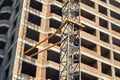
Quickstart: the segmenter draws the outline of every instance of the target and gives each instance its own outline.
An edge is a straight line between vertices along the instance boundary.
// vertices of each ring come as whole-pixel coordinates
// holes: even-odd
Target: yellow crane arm
[[[53,47],[60,44],[62,42],[58,42],[42,50],[31,55],[30,56],[32,57],[38,54],[39,53],[46,51],[52,47]]]
[[[80,26],[80,27],[82,30],[85,26],[81,24],[75,22],[75,21],[68,19],[57,29],[57,31],[53,34],[52,34],[45,39],[40,42],[39,42],[34,46],[27,50],[26,50],[24,54],[26,54],[33,50],[35,48],[39,45],[44,42],[58,33],[60,33],[62,28],[68,23],[70,23],[74,24],[78,26]],[[53,47],[53,46],[52,45],[52,47]]]
[[[63,40],[52,45],[38,52],[34,53],[31,55],[30,56],[32,57],[42,52],[46,51],[52,47],[53,47],[60,44],[62,42],[66,40],[66,37],[65,40]],[[74,33],[74,37],[76,37],[79,32],[77,31],[75,35]]]

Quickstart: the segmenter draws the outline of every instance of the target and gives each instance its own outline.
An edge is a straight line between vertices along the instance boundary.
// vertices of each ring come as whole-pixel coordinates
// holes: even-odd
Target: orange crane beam
[[[42,52],[47,51],[49,49],[60,44],[59,44],[65,40],[56,43],[38,52],[34,53],[32,55],[30,55],[32,57]],[[75,38],[79,32],[77,32],[74,35]],[[66,39],[65,39],[66,40]]]
[[[57,34],[60,34],[61,30],[67,23],[71,23],[78,26],[82,29],[86,27],[85,26],[79,23],[76,23],[75,21],[68,19],[57,29],[57,31],[49,36],[45,39],[40,42],[39,42],[34,46],[27,50],[26,50],[24,54],[26,54],[33,50],[35,48],[39,45],[41,44],[50,38]],[[56,45],[57,44],[53,45],[52,47]],[[59,42],[59,44],[60,44],[60,43]]]
[[[42,50],[31,55],[30,56],[32,57],[38,54],[39,53],[46,51],[52,47],[53,47],[60,44],[62,42],[58,42]]]

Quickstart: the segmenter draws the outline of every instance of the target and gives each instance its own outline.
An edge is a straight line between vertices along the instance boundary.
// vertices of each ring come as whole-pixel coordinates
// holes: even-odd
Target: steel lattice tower
[[[77,26],[71,23],[68,23],[61,31],[61,40],[62,42],[60,48],[61,48],[60,52],[61,50],[60,55],[61,53],[60,60],[60,71],[59,76],[60,74],[60,80],[80,80],[81,75],[80,72],[80,63],[81,59],[80,56],[81,58],[80,53],[80,42],[81,44],[80,40],[81,42],[80,37],[80,28]],[[78,23],[80,23],[80,1],[78,0],[63,0],[62,15],[62,21],[63,23],[66,19],[70,19]]]

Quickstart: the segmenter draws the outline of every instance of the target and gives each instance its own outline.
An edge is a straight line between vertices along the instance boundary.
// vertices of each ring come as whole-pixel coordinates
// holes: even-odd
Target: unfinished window
[[[0,5],[0,9],[1,7],[10,6],[11,7],[13,3],[13,1],[11,0],[3,0],[3,2],[1,6]]]
[[[32,50],[26,54],[25,55],[29,56],[39,51],[38,50],[37,48],[36,48]],[[24,52],[32,47],[33,46],[31,46],[27,44],[25,44],[24,47]],[[36,55],[31,58],[33,58],[37,59],[37,56],[39,55]]]
[[[50,27],[52,27],[56,29],[58,29],[60,26],[61,24],[62,23],[54,19],[50,19]]]
[[[10,61],[12,53],[12,48],[8,53],[8,61]]]
[[[48,40],[48,43],[52,43],[53,44],[60,41],[62,39],[58,36],[56,35],[52,37]],[[51,35],[53,34],[49,34],[49,36]]]
[[[4,26],[2,27],[0,27],[0,34],[6,34],[8,30],[8,28]]]
[[[117,13],[113,11],[110,11],[111,18],[112,17],[116,19],[120,20],[120,14]]]
[[[30,3],[30,7],[31,7],[37,10],[42,11],[42,3],[39,2],[34,0],[31,0]]]
[[[1,13],[0,16],[0,20],[5,20],[3,19],[9,20],[11,14],[7,12],[5,13]]]
[[[94,59],[86,56],[85,55],[81,55],[81,62],[92,67],[97,68],[97,60]]]
[[[57,1],[62,3],[62,0],[55,0]]]
[[[107,15],[107,8],[103,7],[104,6],[99,5],[99,12],[103,14]]]
[[[13,28],[15,28],[17,24],[17,19],[18,19],[17,17],[13,23]]]
[[[118,61],[120,61],[120,53],[118,53],[114,52],[114,59]]]
[[[49,80],[59,80],[59,71],[52,68],[47,67],[46,70],[46,79]]]
[[[106,58],[110,59],[111,55],[110,57],[110,50],[107,49],[103,47],[99,47],[101,48],[101,56],[102,56]]]
[[[81,72],[81,80],[98,80],[98,78],[97,77],[84,72]]]
[[[106,3],[106,0],[99,0],[101,1]]]
[[[115,76],[120,77],[120,69],[116,68],[115,69]]]
[[[111,66],[107,64],[103,63],[101,64],[102,66],[102,73],[106,74],[111,76],[112,74],[111,70]]]
[[[116,31],[116,32],[120,33],[120,27],[116,25],[111,23],[112,30]]]
[[[101,40],[105,42],[109,43],[109,35],[106,34],[102,32],[100,32],[100,40]]]
[[[48,50],[47,53],[47,60],[49,60],[53,61],[57,63],[60,63],[60,53],[56,52],[52,50]]]
[[[83,10],[81,10],[81,16],[82,16],[90,20],[95,22],[95,15],[92,14]]]
[[[118,46],[119,48],[120,46],[120,40],[113,37],[112,40],[114,45]]]
[[[112,4],[112,5],[117,7],[120,8],[120,3],[115,0],[109,0],[110,4]]]
[[[61,8],[55,5],[51,5],[51,13],[54,13],[60,16],[62,16],[62,12]]]
[[[15,32],[11,37],[11,45],[14,41],[15,37]]]
[[[22,68],[21,73],[34,77],[36,76],[36,66],[31,64],[24,61],[22,63]]]
[[[81,0],[82,3],[87,5],[93,8],[95,8],[95,3],[90,0]]]
[[[39,32],[36,31],[29,28],[27,28],[26,37],[36,41],[39,41]]]
[[[17,12],[21,9],[19,9],[20,3],[16,8],[15,10],[17,10],[14,12],[19,13]]]
[[[8,80],[9,72],[9,66],[5,71],[5,80]]]
[[[99,25],[103,27],[108,29],[108,21],[105,20],[101,18],[99,18]]]
[[[5,47],[6,43],[2,41],[0,41],[0,49],[4,49]]]
[[[97,45],[93,43],[84,39],[81,39],[81,45],[84,47],[96,52],[97,51],[96,46]]]
[[[1,64],[3,60],[4,59],[0,57],[0,66]]]
[[[85,24],[85,28],[83,30],[88,33],[92,35],[96,36],[96,30],[95,29],[90,27],[86,25]]]
[[[28,16],[28,21],[36,25],[40,26],[41,24],[41,18],[38,16],[31,13],[29,13]]]

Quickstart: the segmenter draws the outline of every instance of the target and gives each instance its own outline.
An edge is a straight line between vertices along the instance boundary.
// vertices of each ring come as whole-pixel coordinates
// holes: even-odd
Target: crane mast
[[[62,25],[52,34],[43,40],[39,42],[34,46],[24,52],[24,54],[27,54],[38,46],[43,43],[57,34],[61,34],[61,41],[56,43],[51,46],[46,47],[46,48],[41,50],[41,51],[34,53],[30,55],[31,57],[36,55],[49,49],[55,46],[60,44],[60,57],[59,74],[59,80],[81,80],[81,72],[80,68],[81,58],[80,50],[81,42],[80,34],[82,29],[86,27],[85,26],[81,24],[80,23],[80,0],[62,0],[63,5],[62,8]]]
[[[59,80],[81,80],[80,77],[81,77],[80,72],[80,60],[81,62],[80,56],[81,58],[80,53],[80,42],[81,44],[80,40],[81,42],[80,37],[80,28],[76,25],[72,23],[67,23],[69,24],[65,25],[65,27],[61,29],[61,39],[60,54],[60,64],[59,68],[60,66]],[[80,23],[80,1],[78,0],[63,0],[62,3],[63,4],[62,9],[62,21],[63,23],[68,19],[75,21],[76,23]]]

